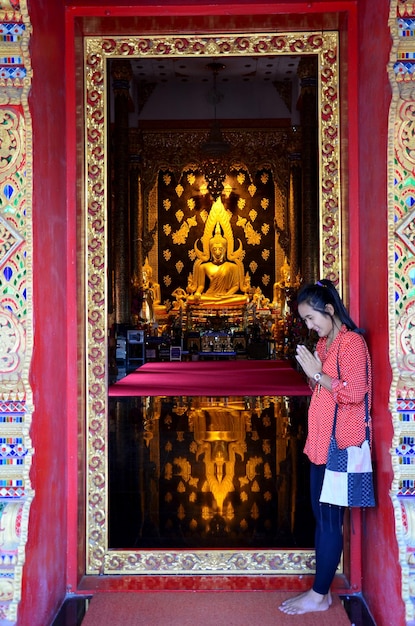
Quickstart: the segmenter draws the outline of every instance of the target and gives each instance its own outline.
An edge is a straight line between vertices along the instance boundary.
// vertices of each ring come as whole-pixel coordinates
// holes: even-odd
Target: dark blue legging
[[[310,471],[310,482],[311,502],[316,524],[315,539],[316,573],[313,590],[320,594],[324,595],[328,593],[341,557],[343,546],[343,526],[344,508],[332,505],[324,504],[320,503],[319,500],[324,477],[325,465],[316,465],[311,462]]]

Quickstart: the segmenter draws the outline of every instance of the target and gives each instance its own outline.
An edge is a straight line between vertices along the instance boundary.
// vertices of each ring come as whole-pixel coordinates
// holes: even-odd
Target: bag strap
[[[334,416],[332,434],[332,436],[335,440],[336,432],[337,415],[338,411],[338,404],[336,401]],[[341,375],[340,371],[339,360],[339,355],[341,342],[339,342],[339,345],[337,355],[337,365],[338,379],[340,380]]]
[[[365,439],[370,443],[370,431],[369,422],[370,418],[369,413],[369,392],[367,391],[365,395],[365,421],[366,425],[365,432]],[[332,437],[335,438],[337,418],[338,408],[338,403],[336,403],[335,408],[333,424]],[[337,367],[338,377],[340,381],[341,375],[339,361],[339,354],[341,345],[340,341],[337,356]],[[366,378],[368,383],[369,378],[368,365],[368,361],[366,357]]]
[[[369,392],[367,391],[365,395],[365,420],[366,424],[365,435],[366,440],[370,443],[370,430],[369,423],[370,419],[369,410]],[[367,385],[369,381],[368,365],[368,361],[366,357],[366,373]]]

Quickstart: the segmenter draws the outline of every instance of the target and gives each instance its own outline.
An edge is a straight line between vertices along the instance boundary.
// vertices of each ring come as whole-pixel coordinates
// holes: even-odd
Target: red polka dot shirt
[[[371,404],[372,380],[371,362],[366,343],[361,334],[349,330],[343,324],[335,339],[327,350],[327,338],[320,338],[317,344],[316,349],[322,363],[322,372],[332,378],[332,387],[331,391],[317,384],[314,388],[310,403],[308,415],[308,433],[304,451],[312,463],[319,465],[326,463],[333,425],[336,402],[338,407],[336,430],[336,438],[338,446],[342,449],[354,445],[360,446],[365,438],[365,394],[369,391],[369,411]],[[337,358],[340,366],[340,380],[338,373]]]

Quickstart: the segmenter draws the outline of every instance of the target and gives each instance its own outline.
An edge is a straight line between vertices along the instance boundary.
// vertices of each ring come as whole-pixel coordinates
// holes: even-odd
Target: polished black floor
[[[92,596],[71,596],[66,599],[51,626],[80,626],[87,610],[89,601]],[[364,600],[359,594],[352,596],[342,596],[342,600],[346,611],[353,626],[376,626],[376,625],[368,610]]]
[[[303,548],[314,544],[314,528],[309,493],[309,464],[302,452],[305,443],[308,403],[308,397],[180,397],[151,398],[121,397],[110,398],[108,509],[109,549],[246,549]]]

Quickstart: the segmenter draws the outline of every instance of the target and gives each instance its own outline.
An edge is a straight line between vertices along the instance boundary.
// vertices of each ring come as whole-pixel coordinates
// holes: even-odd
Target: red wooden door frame
[[[182,24],[184,32],[189,17],[202,29],[204,16],[215,16],[215,31],[206,29],[202,32],[228,32],[230,17],[233,24],[241,22],[240,32],[253,32],[272,27],[280,31],[323,29],[340,31],[340,61],[341,125],[348,154],[342,165],[343,203],[348,212],[348,229],[345,247],[352,251],[348,268],[348,282],[351,299],[350,306],[352,317],[359,320],[359,285],[358,281],[359,251],[358,152],[358,42],[357,3],[353,1],[288,2],[256,3],[226,3],[213,5],[197,2],[190,4],[133,6],[134,0],[128,6],[122,7],[105,0],[98,6],[80,1],[74,6],[67,6],[65,19],[66,87],[67,203],[67,243],[68,247],[67,280],[68,411],[67,440],[68,466],[67,498],[68,556],[68,590],[84,592],[99,588],[113,589],[172,588],[172,576],[131,577],[84,577],[85,552],[82,509],[85,505],[85,495],[80,475],[79,429],[83,430],[83,416],[79,414],[79,399],[73,391],[79,388],[79,379],[83,368],[79,368],[80,354],[77,257],[79,250],[77,223],[81,195],[79,180],[83,168],[81,151],[82,141],[82,126],[79,122],[79,108],[82,103],[82,85],[80,76],[82,64],[82,38],[84,34],[92,35],[115,34],[111,18],[140,18],[142,25],[144,19],[156,16],[161,29],[163,19],[175,18],[174,28],[177,33]],[[353,515],[353,532],[348,533],[350,540],[345,547],[346,576],[335,585],[344,592],[356,593],[361,590],[361,547],[360,514],[357,510]],[[298,577],[274,577],[270,580],[257,575],[256,588],[301,588],[307,581],[299,582]],[[243,588],[248,577],[236,577],[230,584],[232,588]],[[252,577],[248,583],[252,589]]]

